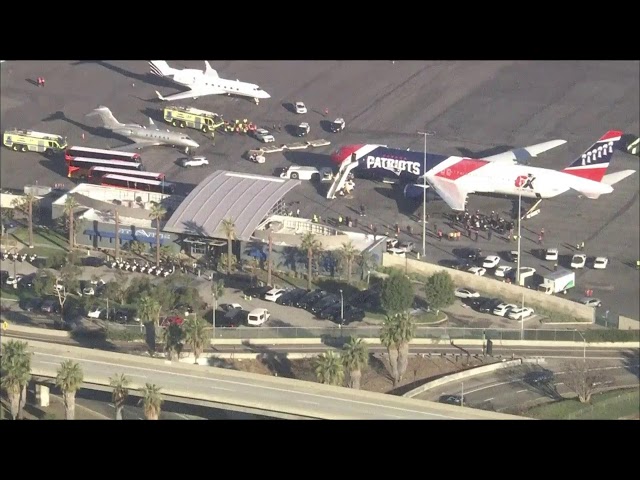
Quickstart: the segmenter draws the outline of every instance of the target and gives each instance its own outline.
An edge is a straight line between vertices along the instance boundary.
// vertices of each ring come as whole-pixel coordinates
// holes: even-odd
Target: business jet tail
[[[178,70],[170,67],[166,61],[160,60],[155,60],[153,61],[149,61],[149,64],[152,74],[161,77],[171,76],[178,72]]]
[[[205,61],[205,75],[214,78],[219,78],[219,76],[216,70],[211,67],[210,63],[206,60]]]
[[[572,162],[571,165],[564,169],[562,172],[598,182],[601,182],[609,165],[614,152],[618,148],[622,138],[623,132],[613,130],[606,133],[595,143],[579,157]]]
[[[114,129],[125,126],[121,123],[115,118],[110,109],[105,106],[100,106],[86,115],[89,116],[98,115],[102,120],[105,128],[110,129]]]

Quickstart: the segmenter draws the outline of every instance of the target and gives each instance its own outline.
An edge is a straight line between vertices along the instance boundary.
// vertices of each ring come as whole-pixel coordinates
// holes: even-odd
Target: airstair
[[[359,165],[358,160],[352,161],[352,157],[350,156],[342,162],[336,175],[334,181],[331,186],[327,194],[327,199],[335,199],[336,193],[343,189],[345,185],[351,171]]]

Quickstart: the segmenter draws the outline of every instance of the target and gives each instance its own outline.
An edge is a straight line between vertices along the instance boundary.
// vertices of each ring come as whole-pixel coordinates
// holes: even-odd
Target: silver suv
[[[183,167],[194,167],[208,165],[209,163],[205,156],[197,156],[195,157],[183,157],[178,160],[179,164]]]

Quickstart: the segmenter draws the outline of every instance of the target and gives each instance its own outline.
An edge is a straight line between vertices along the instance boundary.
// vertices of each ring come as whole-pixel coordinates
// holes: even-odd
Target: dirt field
[[[404,380],[394,391],[392,381],[385,355],[370,355],[369,364],[363,372],[361,386],[363,390],[400,395],[420,385],[428,380],[477,366],[483,365],[482,360],[471,358],[468,363],[466,359],[459,359],[457,363],[454,359],[437,357],[425,358],[418,356],[411,356]],[[292,360],[277,358],[268,358],[259,360],[234,360],[231,367],[242,371],[268,375],[273,375],[305,381],[317,382],[312,359]]]

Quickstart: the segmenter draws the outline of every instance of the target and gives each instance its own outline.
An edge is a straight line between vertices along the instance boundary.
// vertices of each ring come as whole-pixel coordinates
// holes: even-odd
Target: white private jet
[[[188,87],[189,91],[179,93],[165,97],[156,91],[158,98],[163,101],[171,101],[202,97],[200,96],[222,94],[243,96],[253,98],[257,105],[260,99],[267,99],[271,96],[257,85],[236,80],[231,80],[220,78],[216,70],[212,68],[208,61],[205,61],[205,70],[191,69],[178,69],[170,67],[166,61],[160,60],[149,61],[152,74],[168,79],[180,85]]]

